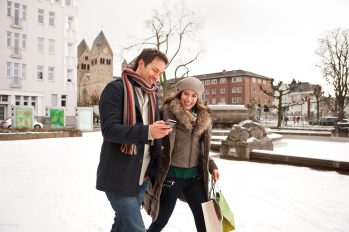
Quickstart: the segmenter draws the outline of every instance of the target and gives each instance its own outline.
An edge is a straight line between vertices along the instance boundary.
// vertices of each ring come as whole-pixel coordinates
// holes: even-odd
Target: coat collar
[[[177,99],[175,99],[169,103],[169,112],[170,112],[175,116],[177,120],[183,127],[185,129],[189,132],[192,132],[197,135],[201,135],[206,129],[208,129],[212,122],[212,120],[209,111],[206,109],[202,109],[198,111],[196,123],[195,122],[195,117],[188,110],[184,109],[180,102],[180,100],[176,98]]]

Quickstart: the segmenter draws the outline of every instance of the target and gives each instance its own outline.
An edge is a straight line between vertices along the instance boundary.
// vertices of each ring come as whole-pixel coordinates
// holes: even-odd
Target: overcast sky
[[[294,78],[301,81],[308,81],[315,84],[324,82],[316,65],[318,60],[315,53],[319,45],[319,40],[325,32],[340,27],[349,29],[349,1],[344,0],[215,0],[192,0],[184,2],[188,8],[205,21],[202,31],[195,38],[202,46],[204,50],[197,61],[190,66],[190,75],[195,75],[222,71],[223,69],[230,70],[242,69],[279,80],[288,81]],[[142,38],[149,34],[145,26],[145,20],[150,18],[154,9],[162,9],[164,0],[81,0],[79,4],[79,19],[78,38],[79,42],[84,38],[91,48],[93,41],[100,31],[103,30],[114,52],[114,75],[120,75],[120,68],[121,60],[120,56],[121,48],[132,41],[134,37]],[[126,59],[131,60],[134,54],[129,58],[126,53]]]

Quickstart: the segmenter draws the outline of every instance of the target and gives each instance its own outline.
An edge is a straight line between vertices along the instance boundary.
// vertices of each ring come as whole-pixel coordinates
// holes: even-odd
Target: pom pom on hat
[[[177,81],[176,88],[177,92],[180,92],[184,90],[189,90],[194,91],[197,93],[198,97],[201,101],[204,93],[204,86],[202,82],[198,79],[194,77],[187,77],[182,79],[178,82]]]

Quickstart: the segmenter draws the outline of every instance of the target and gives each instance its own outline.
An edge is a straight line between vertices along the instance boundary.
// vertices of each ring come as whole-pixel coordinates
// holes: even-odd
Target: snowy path
[[[113,213],[106,198],[102,192],[95,190],[95,175],[99,157],[99,151],[102,139],[99,132],[86,133],[80,138],[64,138],[16,141],[0,141],[0,232],[100,232],[109,231],[113,218]],[[282,165],[263,164],[250,162],[222,160],[212,153],[219,167],[221,174],[220,186],[235,214],[237,232],[292,232],[297,231],[318,232],[349,231],[349,176],[342,175],[332,171],[318,171],[307,168]],[[186,232],[195,231],[194,223],[189,209],[186,204],[179,202],[171,219],[164,232]],[[146,225],[150,224],[150,218],[143,213]],[[324,146],[319,142],[318,147]]]

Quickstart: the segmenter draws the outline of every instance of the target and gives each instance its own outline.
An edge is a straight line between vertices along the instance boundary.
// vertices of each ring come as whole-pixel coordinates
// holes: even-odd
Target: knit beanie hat
[[[201,100],[203,96],[204,92],[204,86],[202,82],[198,79],[194,77],[188,77],[181,79],[178,83],[177,81],[176,88],[177,92],[180,92],[184,90],[188,90],[195,91],[197,94],[199,99]]]

